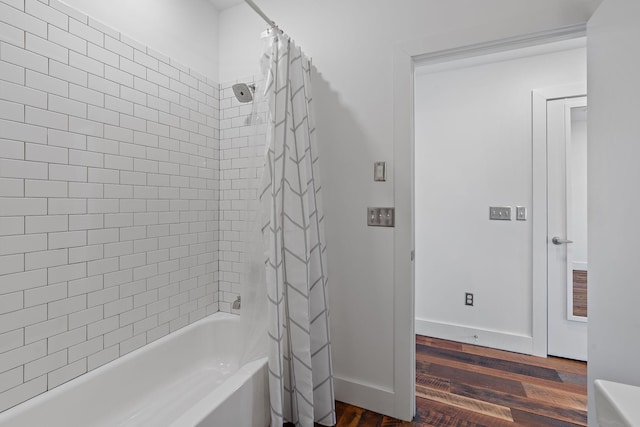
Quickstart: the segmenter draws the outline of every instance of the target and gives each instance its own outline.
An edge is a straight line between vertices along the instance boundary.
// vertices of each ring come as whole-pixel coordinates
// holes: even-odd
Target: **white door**
[[[551,100],[547,101],[547,165],[548,183],[547,196],[548,202],[547,243],[548,267],[548,354],[561,357],[580,360],[587,360],[587,332],[586,281],[588,276],[587,249],[587,156],[586,115],[587,101],[584,97]]]

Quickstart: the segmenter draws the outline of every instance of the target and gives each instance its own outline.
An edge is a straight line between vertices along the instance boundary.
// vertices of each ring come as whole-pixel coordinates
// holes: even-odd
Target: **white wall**
[[[586,53],[584,48],[541,54],[537,47],[480,58],[467,59],[416,68],[415,87],[415,233],[416,260],[415,299],[416,333],[522,352],[532,352],[532,177],[531,90],[586,81]],[[530,217],[525,221],[514,221],[489,221],[489,206],[526,206]],[[474,307],[464,306],[464,292],[474,293]],[[576,42],[550,44],[550,50],[574,47]]]
[[[637,43],[640,38],[640,3],[635,0],[606,0],[590,22],[588,30],[589,110],[588,133],[589,188],[588,192],[589,238],[589,284],[588,288],[589,314],[588,352],[589,356],[588,376],[590,387],[589,425],[596,425],[592,385],[594,379],[606,379],[640,386],[640,341],[637,336],[640,326],[637,303],[640,299],[640,287],[638,283],[638,270],[640,227],[637,214],[640,209],[640,195],[635,188],[640,178],[638,163],[640,156],[640,128],[638,124],[638,101],[640,97],[640,86],[637,78],[640,73],[640,50]],[[620,215],[610,215],[612,205]]]
[[[68,4],[134,39],[205,75],[218,81],[219,64],[218,41],[218,12],[209,0],[107,0],[63,0]]]
[[[314,63],[314,87],[327,221],[330,300],[333,348],[337,398],[389,414],[393,410],[394,384],[394,348],[393,317],[394,286],[408,286],[393,283],[394,229],[367,228],[365,215],[367,206],[390,206],[394,204],[393,181],[393,51],[400,43],[416,40],[431,39],[443,48],[455,47],[460,35],[473,35],[478,42],[586,22],[598,1],[567,0],[560,2],[554,0],[532,1],[520,0],[459,0],[443,2],[438,0],[366,1],[260,0],[259,6],[301,45]],[[220,35],[220,81],[227,81],[254,73],[261,46],[257,35],[266,27],[247,6],[241,5],[220,13],[221,28],[226,28]],[[373,183],[372,167],[375,160],[386,160],[389,165],[389,180],[385,183]]]

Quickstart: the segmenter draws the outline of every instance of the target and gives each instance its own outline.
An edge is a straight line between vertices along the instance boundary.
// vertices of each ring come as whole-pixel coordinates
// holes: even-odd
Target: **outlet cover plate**
[[[391,207],[368,207],[367,210],[367,226],[388,227],[394,227],[395,223],[395,209]]]

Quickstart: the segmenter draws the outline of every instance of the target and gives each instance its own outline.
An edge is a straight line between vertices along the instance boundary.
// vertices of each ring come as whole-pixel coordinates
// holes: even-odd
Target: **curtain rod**
[[[244,0],[255,12],[265,20],[270,27],[279,30],[279,28],[276,24],[275,21],[270,20],[268,16],[255,4],[253,0]]]

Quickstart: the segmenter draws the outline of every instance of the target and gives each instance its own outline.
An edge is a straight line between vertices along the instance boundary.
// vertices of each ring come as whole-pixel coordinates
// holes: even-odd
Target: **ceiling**
[[[221,11],[223,10],[239,4],[243,3],[243,0],[210,0],[210,2],[214,5],[217,10]]]

